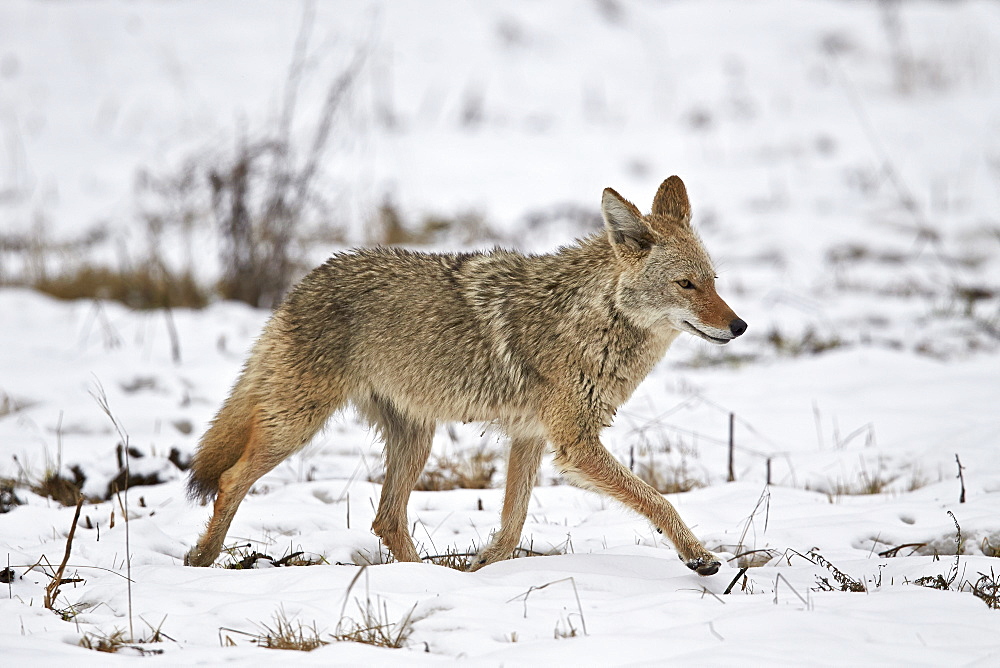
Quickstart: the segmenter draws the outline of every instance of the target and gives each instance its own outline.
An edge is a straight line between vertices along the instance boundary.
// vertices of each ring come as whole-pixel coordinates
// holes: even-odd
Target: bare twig
[[[958,454],[956,453],[955,457],[958,469],[958,473],[957,477],[960,481],[961,488],[960,493],[959,503],[965,503],[966,499],[966,491],[964,481],[964,477],[963,473],[964,467],[961,463]]]
[[[59,593],[59,588],[64,581],[63,577],[71,552],[72,544],[84,501],[82,495],[79,495],[77,504],[70,530],[67,536],[66,547],[62,561],[45,590],[44,603],[45,608],[52,610],[56,599]]]
[[[181,361],[180,342],[174,321],[171,307],[168,305],[163,308],[168,334],[171,344],[171,356],[172,360],[175,365],[180,365]]]
[[[532,586],[524,593],[509,600],[508,603],[520,599],[524,602],[524,617],[527,618],[527,599],[533,591],[541,590],[553,585],[565,582],[569,582],[572,586],[577,604],[584,635],[589,635],[587,631],[585,619],[583,614],[582,607],[574,577],[568,577],[537,586]]]
[[[734,455],[735,443],[734,439],[735,417],[735,413],[729,413],[729,428],[728,451],[728,482],[735,482],[734,463]]]
[[[733,588],[739,579],[745,575],[748,570],[748,567],[742,567],[724,591],[723,594],[724,595],[730,594]]]
[[[911,555],[918,549],[927,545],[927,543],[906,543],[885,550],[878,553],[880,557],[890,558],[898,556],[899,551],[905,548],[912,548]]]
[[[10,555],[8,552],[7,557],[7,564],[6,568],[3,572],[4,577],[0,581],[5,581],[8,585],[9,595],[9,599],[13,599],[12,590],[12,583],[14,579],[14,572],[10,566]]]

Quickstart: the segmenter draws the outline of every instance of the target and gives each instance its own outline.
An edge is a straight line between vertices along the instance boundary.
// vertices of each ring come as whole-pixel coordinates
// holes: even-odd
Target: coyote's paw
[[[710,555],[704,555],[693,559],[685,561],[685,565],[702,576],[707,576],[716,574],[721,566],[720,562]]]
[[[184,566],[201,567],[210,566],[214,561],[214,557],[210,560],[206,560],[196,546],[184,555]]]
[[[476,571],[490,564],[510,558],[513,552],[513,548],[507,549],[501,546],[493,545],[489,546],[478,554],[474,556],[467,569],[470,573]]]

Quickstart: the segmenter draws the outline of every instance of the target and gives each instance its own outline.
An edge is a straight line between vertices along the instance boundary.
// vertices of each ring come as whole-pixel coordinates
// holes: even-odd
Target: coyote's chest
[[[617,409],[626,402],[660,359],[677,335],[674,331],[658,333],[638,328],[620,319],[610,318],[598,328],[590,328],[590,335],[583,334],[576,337],[577,353],[572,360],[577,372],[573,376],[581,398],[592,411],[601,416],[605,425],[609,424]]]

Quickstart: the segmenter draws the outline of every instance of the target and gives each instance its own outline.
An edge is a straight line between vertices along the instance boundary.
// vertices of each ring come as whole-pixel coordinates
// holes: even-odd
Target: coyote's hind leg
[[[213,514],[205,530],[194,547],[186,554],[185,565],[202,567],[211,565],[221,551],[227,533],[237,509],[251,487],[257,480],[273,468],[278,462],[271,462],[269,458],[261,456],[263,450],[259,425],[255,424],[252,428],[250,438],[240,459],[220,476],[217,496],[214,503]]]
[[[323,423],[327,412],[314,412],[291,422],[265,417],[259,408],[252,417],[248,437],[240,457],[235,463],[221,474],[211,520],[196,544],[185,557],[185,564],[192,566],[210,566],[221,551],[228,530],[239,506],[254,483],[292,453],[309,441]]]
[[[407,516],[407,505],[410,494],[426,463],[430,453],[435,426],[434,422],[422,422],[401,414],[389,401],[381,398],[375,398],[360,407],[383,436],[385,443],[385,478],[378,508],[372,527],[374,533],[380,537],[397,561],[419,562],[420,558],[409,534]]]

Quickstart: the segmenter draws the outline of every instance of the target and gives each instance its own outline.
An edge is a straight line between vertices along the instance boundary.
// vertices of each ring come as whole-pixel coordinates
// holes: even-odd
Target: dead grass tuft
[[[376,245],[425,245],[445,242],[466,244],[488,240],[501,241],[501,236],[491,227],[482,214],[472,211],[461,212],[452,216],[438,215],[426,215],[418,222],[406,221],[397,206],[388,197],[377,210],[368,228],[369,236],[368,243]]]
[[[151,630],[151,634],[147,637],[136,639],[130,639],[127,633],[124,629],[115,628],[111,633],[106,634],[99,631],[88,632],[83,635],[78,644],[84,648],[99,652],[110,653],[117,653],[125,648],[144,656],[162,654],[164,650],[147,648],[140,646],[155,643],[161,643],[167,640],[173,640],[162,631],[162,621],[159,627],[153,627],[147,623]]]
[[[413,489],[420,491],[448,491],[456,489],[490,489],[499,466],[500,452],[482,447],[472,451],[461,451],[446,455],[438,455],[434,457],[430,466],[425,469]],[[369,476],[369,481],[381,484],[385,478],[384,470],[378,470]]]
[[[554,639],[565,639],[578,637],[579,631],[569,617],[557,621],[554,631]]]
[[[20,400],[0,390],[0,418],[19,412],[33,405],[33,402]]]
[[[634,473],[641,479],[663,494],[670,494],[686,492],[706,486],[706,482],[696,478],[689,472],[685,462],[671,466],[655,462],[651,452],[648,461],[636,463]]]
[[[252,633],[233,629],[222,630],[249,637],[251,641],[261,647],[272,649],[310,651],[334,642],[356,642],[380,647],[401,648],[412,631],[413,612],[417,609],[415,604],[399,621],[391,621],[387,604],[379,598],[366,597],[364,602],[355,598],[359,613],[354,617],[342,615],[334,632],[325,638],[314,622],[310,625],[289,618],[283,608],[274,614],[272,622],[257,624],[258,630]],[[225,644],[236,645],[230,636],[226,636]],[[365,573],[363,568],[358,575]],[[357,581],[356,577],[351,586]]]
[[[126,455],[124,448],[119,444],[116,452],[119,473],[109,483],[102,495],[84,495],[82,490],[87,478],[79,464],[69,467],[72,478],[66,477],[59,470],[51,469],[38,478],[31,474],[24,474],[22,480],[3,479],[0,483],[0,512],[7,512],[1,509],[10,507],[7,499],[14,498],[13,490],[17,488],[26,488],[36,494],[53,500],[64,506],[75,505],[79,497],[83,496],[88,503],[100,503],[111,499],[120,492],[128,488],[146,485],[155,485],[164,482],[158,473],[152,473],[148,475],[129,473],[124,461],[125,457],[139,458],[145,456],[135,448],[129,448]]]
[[[273,622],[256,624],[258,630],[253,633],[225,627],[220,628],[220,640],[224,646],[233,646],[237,644],[230,635],[222,637],[221,632],[224,631],[248,637],[251,642],[261,647],[271,649],[304,651],[308,652],[328,644],[330,641],[323,639],[314,621],[309,627],[299,621],[290,619],[282,607],[273,616]]]
[[[799,335],[794,336],[783,333],[775,327],[767,334],[767,341],[777,354],[793,357],[808,355],[816,355],[845,346],[845,342],[835,333],[824,335],[817,332],[811,327]]]
[[[116,653],[128,644],[127,633],[122,629],[115,629],[109,634],[105,634],[98,632],[89,632],[84,635],[79,642],[79,646],[95,651],[109,653]]]
[[[412,631],[412,617],[416,608],[416,604],[398,621],[391,621],[386,603],[377,598],[373,601],[369,596],[363,603],[356,598],[359,613],[357,619],[345,616],[341,618],[333,635],[334,640],[356,642],[380,647],[401,648]]]
[[[69,471],[75,476],[71,480],[60,475],[58,471],[48,471],[40,480],[28,484],[29,489],[40,496],[52,499],[64,506],[71,506],[76,505],[78,500],[82,495],[82,487],[87,477],[78,466],[72,466]],[[86,496],[87,502],[99,502],[102,500]]]
[[[442,554],[428,556],[423,558],[424,561],[440,566],[460,571],[467,571],[478,551],[477,551],[473,545],[473,549],[462,552],[456,547],[447,547]]]
[[[42,275],[26,281],[26,285],[56,298],[66,300],[84,299],[113,300],[136,309],[150,309],[172,307],[203,308],[208,302],[208,295],[189,272],[172,273],[154,262],[127,269],[114,270],[106,267],[85,265],[66,270],[55,276]]]
[[[1000,578],[991,568],[989,576],[980,572],[978,580],[974,583],[967,581],[963,584],[975,597],[982,599],[990,609],[996,610],[1000,610]]]
[[[259,563],[266,567],[283,567],[306,566],[329,564],[326,558],[321,555],[309,553],[302,551],[288,551],[281,557],[277,559],[269,555],[253,550],[250,544],[230,547],[224,550],[232,560],[222,565],[224,569],[241,570],[257,568]]]
[[[270,649],[305,651],[311,651],[329,643],[321,638],[314,621],[311,626],[304,626],[301,621],[290,621],[282,609],[280,612],[275,614],[273,626],[261,624],[261,632],[257,637],[256,641],[259,646]]]
[[[415,488],[422,491],[444,491],[456,489],[486,489],[491,487],[493,478],[497,471],[499,455],[496,451],[485,448],[480,448],[470,453],[456,453],[449,456],[437,456],[432,466],[423,473]]]
[[[881,494],[887,491],[889,485],[897,479],[895,477],[889,478],[883,478],[879,472],[872,475],[862,471],[857,481],[846,481],[838,480],[828,483],[826,493],[832,498],[843,496],[872,495]]]
[[[629,468],[634,474],[659,492],[665,494],[687,492],[707,485],[707,480],[697,478],[690,470],[688,464],[688,457],[697,457],[697,452],[683,443],[673,443],[667,438],[658,443],[644,443],[637,448],[630,449],[629,458]]]
[[[0,479],[0,514],[7,513],[24,502],[16,495],[16,490],[19,485],[12,479]]]

